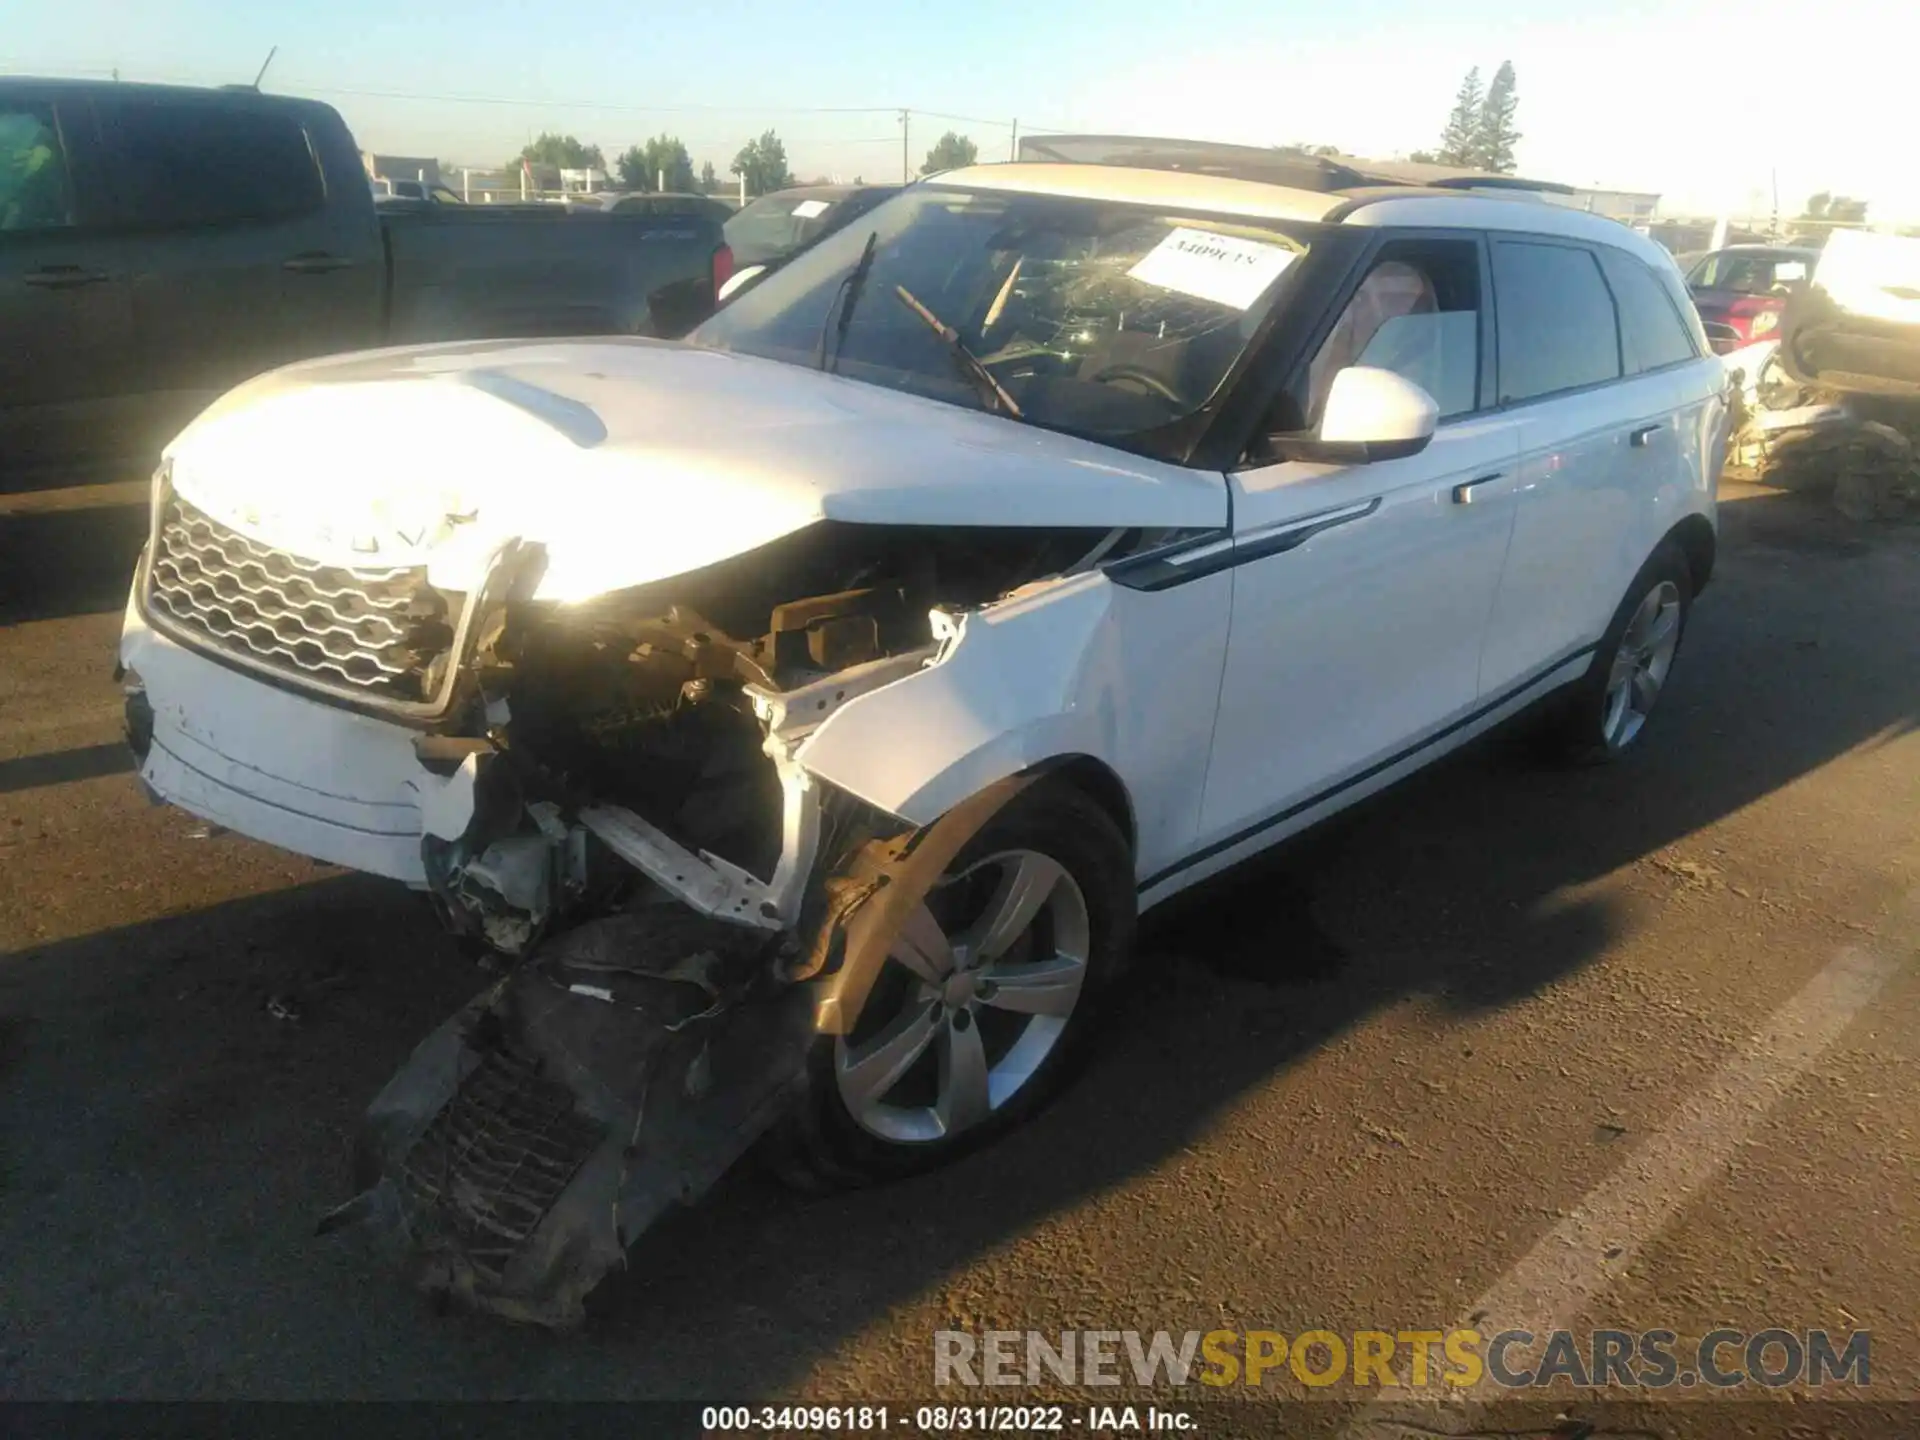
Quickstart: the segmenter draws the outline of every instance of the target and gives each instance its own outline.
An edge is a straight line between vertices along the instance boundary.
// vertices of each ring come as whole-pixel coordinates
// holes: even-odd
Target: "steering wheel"
[[[1125,380],[1132,381],[1176,407],[1184,407],[1189,402],[1171,384],[1159,376],[1136,365],[1114,364],[1102,368],[1087,378],[1094,383]]]

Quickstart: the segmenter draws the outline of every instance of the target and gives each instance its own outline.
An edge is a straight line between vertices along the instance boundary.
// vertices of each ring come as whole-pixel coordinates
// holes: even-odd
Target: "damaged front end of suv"
[[[413,885],[499,978],[426,1039],[371,1105],[358,1154],[357,1192],[322,1228],[366,1221],[389,1238],[424,1284],[505,1316],[558,1326],[580,1318],[583,1297],[666,1207],[699,1195],[792,1104],[816,1047],[850,1035],[890,948],[964,845],[1058,753],[1101,750],[1113,702],[1081,687],[1166,662],[1116,645],[1112,606],[1146,598],[1107,580],[1103,562],[1223,524],[1219,484],[1185,471],[785,366],[642,344],[485,350],[481,347],[313,362],[236,391],[176,442],[155,484],[152,526],[120,647],[142,780],[155,795],[253,839]],[[781,422],[773,439],[735,421],[772,412]],[[384,426],[392,444],[368,453],[354,433]],[[1218,604],[1201,586],[1167,606]],[[780,385],[807,392],[781,413]],[[1132,874],[1114,878],[1131,914]]]
[[[1070,560],[1077,536],[915,535],[827,527],[711,571],[573,606],[505,605],[471,660],[473,724],[417,738],[420,764],[446,781],[423,808],[422,856],[430,895],[447,926],[512,965],[506,976],[427,1039],[371,1106],[359,1158],[360,1193],[322,1223],[376,1222],[424,1284],[510,1317],[560,1325],[579,1317],[582,1298],[668,1206],[698,1197],[781,1114],[803,1076],[807,1047],[854,1015],[890,940],[963,841],[1020,786],[1007,781],[928,827],[916,828],[810,775],[794,751],[843,704],[925,667],[955,632],[949,612],[916,606],[973,604]],[[774,600],[819,566],[850,585],[823,595]]]

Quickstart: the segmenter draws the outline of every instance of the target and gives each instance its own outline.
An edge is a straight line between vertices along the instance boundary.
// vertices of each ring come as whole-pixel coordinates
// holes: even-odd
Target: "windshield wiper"
[[[835,292],[835,300],[841,300],[830,365],[827,348],[828,324],[834,314],[834,304],[830,302],[823,320],[815,357],[816,369],[836,371],[839,357],[854,309],[860,299],[876,251],[877,229],[870,232],[856,265],[841,281]]]
[[[895,285],[896,296],[926,323],[946,344],[956,362],[991,408],[999,409],[1016,419],[1024,418],[1020,407],[987,367],[965,344],[954,329],[946,325],[904,287]]]

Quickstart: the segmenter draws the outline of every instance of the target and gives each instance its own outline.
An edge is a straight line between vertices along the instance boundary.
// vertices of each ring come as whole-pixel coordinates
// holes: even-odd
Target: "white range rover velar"
[[[426,1040],[370,1111],[358,1197],[341,1211],[398,1227],[432,1282],[502,1312],[557,1321],[663,1207],[696,1192],[754,1140],[808,1178],[856,1183],[938,1163],[1028,1115],[1067,1075],[1105,991],[1123,976],[1137,914],[1532,709],[1576,758],[1607,759],[1640,744],[1713,561],[1727,384],[1668,255],[1622,226],[1535,200],[1409,189],[1338,192],[1108,166],[973,167],[915,185],[731,301],[685,341],[479,342],[336,357],[265,374],[216,403],[165,452],[121,648],[142,778],[156,795],[243,835],[425,889],[447,925],[512,961],[505,977]]]

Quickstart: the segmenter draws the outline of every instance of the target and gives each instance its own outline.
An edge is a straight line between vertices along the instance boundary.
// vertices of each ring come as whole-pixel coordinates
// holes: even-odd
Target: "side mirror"
[[[744,290],[768,273],[768,267],[763,264],[748,266],[735,272],[725,283],[716,295],[716,303],[723,303],[736,294]]]
[[[1425,389],[1393,371],[1367,366],[1350,366],[1336,372],[1328,391],[1320,424],[1316,432],[1272,437],[1272,447],[1280,459],[1330,463],[1353,464],[1409,457],[1422,451],[1434,436],[1438,418],[1438,404]]]

